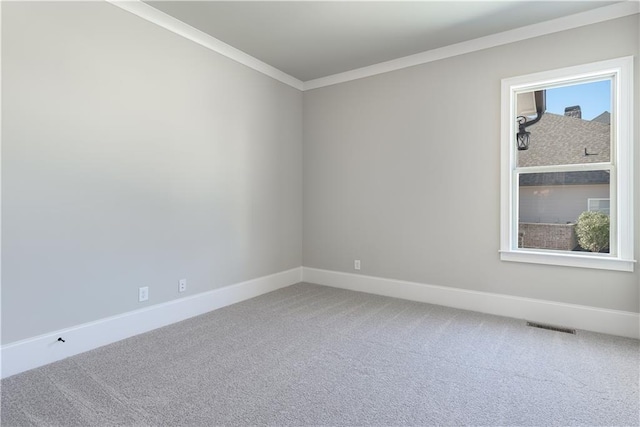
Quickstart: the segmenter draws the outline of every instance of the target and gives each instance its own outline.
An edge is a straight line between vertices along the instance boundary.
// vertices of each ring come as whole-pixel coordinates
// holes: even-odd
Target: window
[[[501,179],[501,260],[627,271],[633,271],[633,234],[632,71],[632,57],[617,59],[506,79],[502,80]],[[595,253],[586,250],[584,231],[577,237],[575,229],[579,217],[585,210],[605,213],[609,231],[607,250]],[[598,239],[607,238],[600,228]]]
[[[610,199],[606,198],[589,198],[588,201],[587,210],[590,211],[600,212],[610,216]]]

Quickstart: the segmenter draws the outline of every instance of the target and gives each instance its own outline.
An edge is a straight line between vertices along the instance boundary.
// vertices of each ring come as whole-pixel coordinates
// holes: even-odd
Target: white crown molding
[[[4,378],[121,340],[199,315],[301,282],[301,267],[292,269],[206,292],[91,322],[60,330],[1,346],[2,369],[1,377]],[[58,337],[64,337],[65,342],[58,342]]]
[[[104,0],[118,7],[199,44],[226,57],[299,90],[305,91],[359,79],[469,53],[502,45],[558,32],[639,13],[640,13],[640,2],[630,0],[572,15],[547,21],[439,48],[392,60],[316,79],[303,82],[288,74],[185,23],[139,0]]]
[[[304,267],[302,267],[302,281],[306,282],[355,291],[415,301],[502,316],[608,334],[634,338],[640,338],[640,313],[614,310],[492,293],[440,286],[348,273]]]
[[[139,0],[104,0],[109,3],[190,40],[226,57],[272,78],[299,90],[303,90],[303,82],[266,63],[207,34]]]
[[[304,91],[342,83],[427,63],[494,47],[592,24],[640,13],[640,1],[626,1],[580,13],[535,24],[443,47],[345,72],[304,82],[303,87]]]

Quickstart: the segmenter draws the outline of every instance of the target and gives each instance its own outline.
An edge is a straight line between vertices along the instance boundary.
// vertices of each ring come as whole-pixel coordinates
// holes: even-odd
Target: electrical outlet
[[[149,287],[147,286],[143,287],[140,287],[139,290],[139,302],[147,301],[149,297]]]
[[[179,292],[183,292],[186,291],[187,283],[187,279],[181,279],[179,282],[179,286],[178,288]]]
[[[355,260],[354,263],[354,269],[356,270],[360,270],[361,268],[361,261],[359,260]]]

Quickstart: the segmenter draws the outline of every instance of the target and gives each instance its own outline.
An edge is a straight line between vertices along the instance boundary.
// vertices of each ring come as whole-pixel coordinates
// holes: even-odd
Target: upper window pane
[[[545,89],[546,108],[539,121],[526,129],[529,133],[529,149],[517,152],[517,167],[543,166],[573,164],[611,162],[611,79]],[[523,92],[516,97],[516,110],[519,116],[523,116],[530,120],[536,116],[535,98],[532,92]]]

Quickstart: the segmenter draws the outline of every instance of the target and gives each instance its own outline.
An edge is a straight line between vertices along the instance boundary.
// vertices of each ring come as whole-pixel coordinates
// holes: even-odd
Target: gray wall
[[[636,149],[640,126],[638,122],[639,19],[636,15],[451,58],[304,93],[304,191],[304,237],[303,262],[305,266],[353,273],[353,259],[362,259],[362,274],[445,286],[637,312],[639,308],[639,267],[632,273],[507,262],[499,261],[500,119],[500,83],[503,78],[623,56],[636,55],[635,67]],[[636,196],[636,258],[640,255],[638,201]]]
[[[352,271],[353,259],[361,259],[363,274],[638,312],[638,274],[499,262],[499,95],[501,78],[638,53],[638,17],[631,17],[530,40],[304,93],[299,92],[109,4],[2,2],[2,344],[303,265],[340,271]],[[137,303],[137,287],[150,286],[150,302]],[[177,281],[185,276],[189,281],[187,294],[177,294]],[[636,60],[636,92],[640,85]]]
[[[61,3],[3,2],[2,7],[2,343],[7,343],[292,268],[301,266],[302,214],[302,93],[105,2]],[[150,301],[137,303],[138,286],[150,286]],[[178,279],[188,278],[188,293],[177,294]]]

